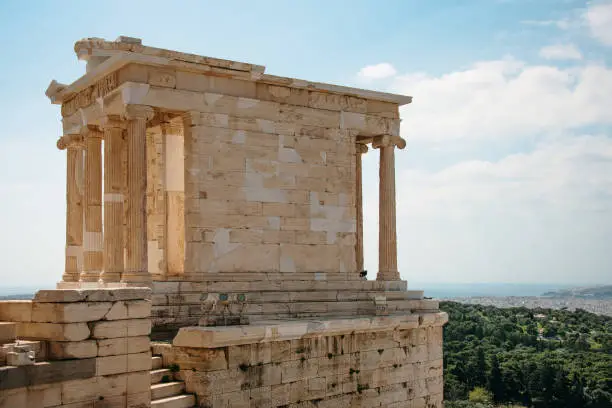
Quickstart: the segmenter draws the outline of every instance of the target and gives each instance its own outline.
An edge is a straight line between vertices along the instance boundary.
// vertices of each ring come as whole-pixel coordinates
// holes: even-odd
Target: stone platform
[[[196,394],[202,407],[386,407],[442,407],[442,327],[448,319],[445,312],[425,312],[416,314],[328,319],[289,319],[260,321],[247,326],[219,327],[187,327],[180,329],[172,344],[153,345],[154,353],[163,355],[164,364],[177,364],[188,392]]]
[[[171,338],[180,327],[197,324],[212,306],[206,302],[213,302],[223,294],[230,296],[242,295],[245,299],[240,311],[242,316],[253,322],[269,319],[307,318],[332,318],[370,316],[379,314],[424,312],[437,311],[439,302],[423,298],[423,291],[408,290],[406,281],[333,280],[295,280],[279,279],[271,274],[271,280],[239,281],[229,281],[215,280],[200,282],[177,281],[153,282],[152,313],[155,333],[168,333],[162,337]]]

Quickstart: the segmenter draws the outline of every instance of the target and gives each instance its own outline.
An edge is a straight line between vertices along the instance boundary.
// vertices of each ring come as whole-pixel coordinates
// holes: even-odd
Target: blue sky
[[[2,133],[0,137],[0,256],[3,260],[2,285],[38,284],[51,285],[60,278],[63,268],[65,155],[54,147],[61,130],[59,108],[50,104],[43,93],[52,78],[68,84],[84,73],[84,65],[75,59],[73,43],[83,37],[115,38],[120,35],[136,36],[148,45],[266,65],[267,73],[413,95],[414,103],[402,110],[402,133],[409,145],[397,158],[399,261],[403,278],[418,285],[423,282],[507,282],[612,283],[612,256],[609,247],[612,235],[612,1],[515,0],[429,1],[264,1],[234,1],[164,1],[109,1],[89,7],[77,1],[4,1],[0,6],[1,65],[0,72]],[[366,268],[376,271],[377,157],[373,151],[365,157]]]

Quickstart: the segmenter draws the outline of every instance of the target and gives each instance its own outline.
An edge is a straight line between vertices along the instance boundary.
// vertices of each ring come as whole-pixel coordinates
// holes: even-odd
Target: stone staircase
[[[177,381],[172,368],[163,367],[162,356],[152,356],[151,387],[151,408],[191,408],[196,406],[195,395],[185,393],[185,383],[181,381]]]

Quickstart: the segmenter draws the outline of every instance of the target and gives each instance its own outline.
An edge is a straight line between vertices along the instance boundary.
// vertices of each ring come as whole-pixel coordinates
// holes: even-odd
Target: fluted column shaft
[[[122,282],[131,283],[149,283],[151,279],[148,269],[148,262],[146,202],[147,169],[146,146],[146,122],[152,118],[153,112],[150,107],[130,105],[126,111],[127,127],[128,165],[128,200],[126,258],[125,271],[122,278]]]
[[[83,169],[84,164],[83,151],[83,139],[81,135],[64,135],[57,143],[57,147],[61,150],[67,150],[66,197],[66,232],[65,255],[65,269],[62,277],[62,281],[67,282],[78,282],[83,266]]]
[[[364,269],[363,235],[363,199],[362,176],[362,154],[366,153],[368,150],[367,146],[363,144],[357,144],[356,149],[356,215],[357,219],[356,230],[356,244],[355,248],[356,254],[356,261],[357,271],[362,272]]]
[[[101,276],[101,280],[106,283],[111,282],[120,282],[124,270],[123,219],[123,202],[124,198],[123,189],[123,171],[122,154],[124,149],[123,130],[122,122],[115,118],[106,118],[104,125],[104,271]]]
[[[377,276],[377,280],[391,281],[400,279],[397,262],[396,211],[395,178],[395,160],[394,151],[395,147],[391,142],[387,136],[381,137],[379,141],[372,144],[380,150],[379,185],[379,270]]]
[[[80,276],[81,282],[98,282],[103,268],[103,244],[102,221],[102,159],[101,150],[102,132],[93,128],[89,128],[85,134],[85,169],[84,194],[85,198],[84,217],[83,255],[84,259],[83,270]]]

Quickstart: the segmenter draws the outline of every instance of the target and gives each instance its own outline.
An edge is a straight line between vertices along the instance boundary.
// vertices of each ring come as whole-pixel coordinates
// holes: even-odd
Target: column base
[[[67,272],[62,275],[62,282],[66,282],[75,283],[79,282],[80,274],[78,273],[69,273]]]
[[[152,276],[147,272],[124,272],[121,279],[121,283],[128,284],[132,286],[140,285],[141,286],[145,285],[146,286],[150,286],[152,283]]]
[[[121,281],[121,275],[123,275],[119,272],[103,272],[100,277],[100,282],[107,283],[120,283]]]
[[[400,281],[401,279],[399,271],[378,271],[376,279],[378,281]]]

